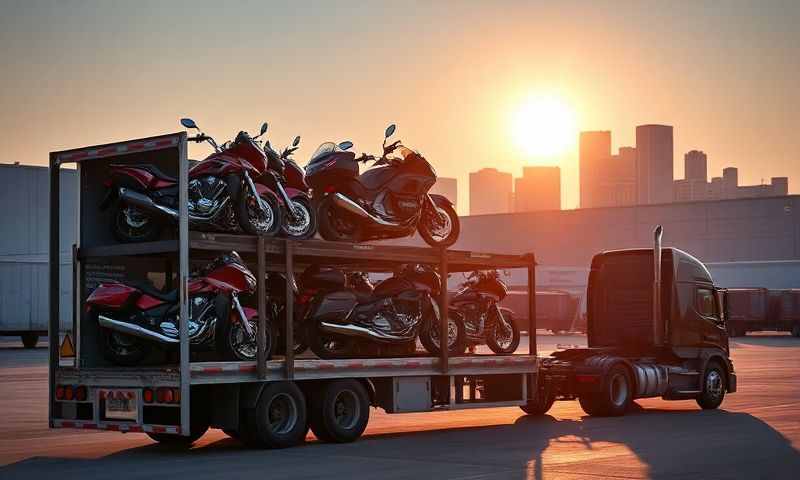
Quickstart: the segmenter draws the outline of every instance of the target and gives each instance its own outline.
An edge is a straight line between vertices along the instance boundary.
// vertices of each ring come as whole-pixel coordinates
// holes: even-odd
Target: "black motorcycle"
[[[500,307],[499,303],[507,294],[507,288],[496,270],[472,272],[450,301],[450,307],[461,313],[466,332],[467,345],[478,345],[486,343],[492,351],[498,354],[510,354],[515,352],[520,343],[520,331],[513,318],[513,312],[509,309]]]
[[[432,165],[421,155],[401,145],[399,140],[387,145],[386,141],[395,132],[395,124],[386,129],[383,145],[383,154],[370,169],[359,175],[359,163],[377,159],[366,154],[356,158],[354,153],[346,150],[353,144],[348,141],[338,145],[331,143],[321,144],[306,167],[306,180],[312,188],[312,196],[318,204],[319,231],[324,239],[335,241],[360,241],[411,236],[416,232],[431,246],[450,246],[457,240],[460,230],[459,218],[451,202],[443,196],[428,193],[437,178]],[[387,157],[394,152],[400,153],[398,158]]]
[[[440,288],[440,277],[432,268],[415,265],[403,267],[399,272],[372,287],[364,275],[347,275],[342,270],[312,266],[302,275],[301,280],[305,290],[314,292],[314,296],[307,308],[304,320],[306,328],[306,339],[312,351],[321,358],[339,358],[362,354],[376,344],[402,346],[407,351],[414,351],[417,337],[428,352],[438,356],[440,345],[440,310],[435,298]],[[456,354],[464,351],[465,333],[463,323],[457,314],[448,315],[447,345],[450,352]]]

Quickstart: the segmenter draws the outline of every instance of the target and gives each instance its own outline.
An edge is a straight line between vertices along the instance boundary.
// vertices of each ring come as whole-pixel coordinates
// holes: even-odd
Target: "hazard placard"
[[[74,346],[69,333],[66,333],[60,347],[60,358],[75,358],[75,351]]]

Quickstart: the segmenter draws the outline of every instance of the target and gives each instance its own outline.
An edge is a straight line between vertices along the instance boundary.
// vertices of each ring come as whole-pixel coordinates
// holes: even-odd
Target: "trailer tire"
[[[712,360],[707,365],[703,377],[703,382],[701,392],[696,399],[699,406],[703,409],[717,409],[722,402],[724,398],[727,385],[727,377],[723,369],[718,361]]]
[[[35,348],[38,342],[39,336],[34,333],[28,332],[22,334],[21,337],[22,342],[25,349],[31,349]]]
[[[294,446],[303,442],[308,429],[305,398],[298,386],[292,382],[281,381],[267,384],[262,391],[255,409],[246,409],[245,428],[240,430],[243,439],[248,444],[266,448],[284,448]]]
[[[346,443],[354,441],[362,435],[368,423],[370,403],[368,392],[360,381],[349,379],[343,379],[328,382],[321,385],[312,395],[309,412],[311,430],[320,441],[335,443]]]
[[[540,416],[546,414],[554,404],[555,399],[555,395],[547,390],[549,390],[545,384],[544,388],[539,388],[534,398],[529,400],[525,405],[521,405],[520,408],[528,415]]]
[[[632,403],[633,387],[630,371],[622,364],[618,364],[611,367],[609,371],[603,377],[604,382],[602,391],[595,393],[580,395],[579,402],[582,408],[588,415],[595,416],[622,416]]]

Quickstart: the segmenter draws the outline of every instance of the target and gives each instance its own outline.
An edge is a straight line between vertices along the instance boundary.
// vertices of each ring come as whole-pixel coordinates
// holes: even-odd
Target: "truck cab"
[[[607,251],[595,255],[592,261],[587,290],[587,347],[559,351],[543,361],[543,370],[538,384],[540,408],[549,407],[553,400],[578,398],[585,411],[592,415],[622,415],[635,398],[660,397],[670,400],[695,399],[702,408],[718,408],[726,393],[736,392],[736,377],[730,357],[723,305],[723,290],[715,286],[709,270],[698,259],[678,249],[661,247],[662,228],[658,226],[654,235],[654,248]]]

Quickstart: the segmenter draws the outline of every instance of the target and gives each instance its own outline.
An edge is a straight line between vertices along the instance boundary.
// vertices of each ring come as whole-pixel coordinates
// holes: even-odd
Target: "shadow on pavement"
[[[718,411],[641,409],[637,404],[625,418],[599,418],[583,417],[579,420],[521,416],[513,424],[371,435],[351,444],[323,444],[315,442],[291,449],[267,451],[247,449],[233,439],[227,438],[190,450],[171,449],[155,444],[129,449],[95,460],[46,458],[31,458],[0,470],[1,478],[37,478],[56,474],[61,478],[113,477],[117,479],[172,475],[197,479],[250,474],[275,478],[520,478],[539,479],[556,475],[607,477],[694,478],[793,478],[800,469],[800,454],[785,437],[762,421],[748,414]]]

